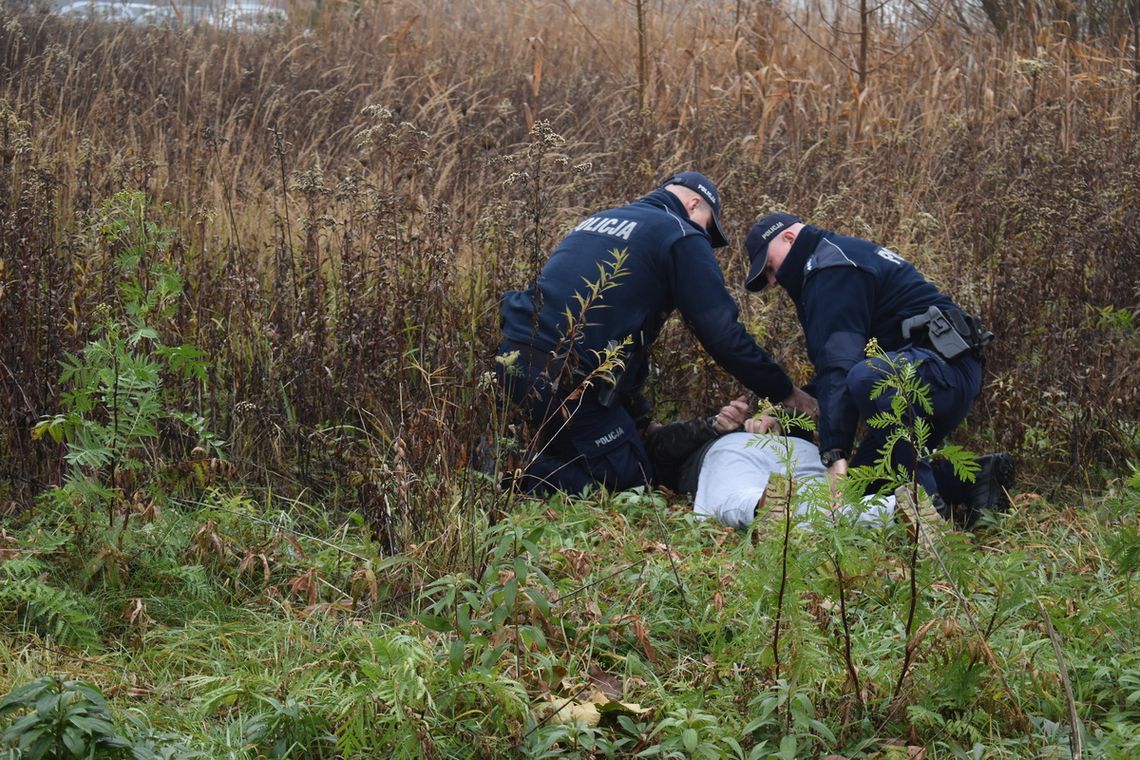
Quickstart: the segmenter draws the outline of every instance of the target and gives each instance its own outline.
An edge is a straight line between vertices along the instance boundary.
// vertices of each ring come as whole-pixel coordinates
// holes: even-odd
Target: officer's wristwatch
[[[821,462],[825,467],[829,468],[838,460],[848,458],[848,453],[846,450],[838,448],[833,448],[828,450],[821,452],[820,457]]]

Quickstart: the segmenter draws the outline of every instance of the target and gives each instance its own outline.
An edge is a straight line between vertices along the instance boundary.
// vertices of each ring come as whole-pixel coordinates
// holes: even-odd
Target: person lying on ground
[[[860,523],[883,523],[895,513],[896,501],[893,495],[865,495],[858,505],[846,505],[834,510],[827,469],[820,460],[819,451],[809,431],[793,428],[783,434],[775,418],[768,416],[753,419],[751,408],[742,397],[727,404],[713,417],[701,417],[665,424],[651,424],[645,435],[646,447],[658,477],[657,483],[675,492],[692,495],[694,514],[716,519],[724,525],[740,529],[747,528],[757,515],[764,514],[775,481],[779,481],[781,495],[785,494],[785,483],[791,482],[793,509],[797,517],[806,518],[812,510],[853,517]]]

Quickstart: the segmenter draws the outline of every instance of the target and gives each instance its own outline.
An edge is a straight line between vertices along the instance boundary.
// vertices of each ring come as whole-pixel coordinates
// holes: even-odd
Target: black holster
[[[932,305],[923,313],[904,320],[901,326],[903,339],[917,346],[930,348],[948,361],[952,360],[969,351],[980,361],[984,361],[986,347],[994,338],[993,333],[985,329],[978,318],[957,309],[943,309]]]

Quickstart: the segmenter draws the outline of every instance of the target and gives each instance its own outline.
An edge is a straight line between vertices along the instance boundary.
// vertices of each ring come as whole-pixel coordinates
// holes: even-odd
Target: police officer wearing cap
[[[630,204],[597,212],[581,221],[556,247],[529,289],[505,292],[501,304],[503,338],[496,367],[500,381],[522,410],[538,439],[530,448],[538,454],[525,468],[522,489],[542,494],[557,490],[575,494],[594,483],[621,490],[653,481],[638,423],[647,419],[649,405],[640,392],[648,373],[648,351],[671,312],[678,309],[693,333],[715,361],[753,392],[814,415],[815,400],[800,390],[744,329],[712,249],[728,244],[720,223],[721,201],[715,185],[704,175],[692,171],[676,174],[653,191]],[[621,363],[599,373],[603,357],[616,351]],[[591,297],[591,287],[604,281],[610,286]]]
[[[816,374],[812,385],[819,402],[819,445],[822,460],[832,475],[842,476],[849,466],[874,464],[891,431],[871,427],[853,452],[857,423],[890,408],[893,393],[889,390],[872,399],[874,387],[891,367],[904,360],[914,363],[923,382],[929,387],[933,412],[925,417],[932,427],[927,446],[936,447],[966,418],[981,388],[984,348],[993,337],[897,253],[876,244],[803,223],[799,216],[775,212],[756,221],[745,240],[750,266],[745,288],[756,293],[768,286],[781,285],[793,300]],[[920,462],[918,479],[943,516],[969,528],[985,510],[1002,511],[1009,506],[1006,490],[1013,482],[1013,459],[1005,453],[981,457],[982,469],[973,485],[957,479],[946,461]],[[892,466],[911,471],[915,452],[902,442],[893,447]],[[889,359],[866,359],[865,348],[873,337]]]

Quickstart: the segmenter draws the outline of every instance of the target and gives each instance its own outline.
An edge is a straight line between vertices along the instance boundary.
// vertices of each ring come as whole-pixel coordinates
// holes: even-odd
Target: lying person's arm
[[[644,437],[645,444],[657,483],[678,492],[686,490],[680,481],[684,462],[704,445],[718,437],[712,417],[701,417],[655,426],[651,425]]]
[[[714,417],[701,417],[660,425],[651,425],[643,437],[657,483],[679,492],[692,490],[693,485],[682,482],[682,474],[686,460],[701,449],[704,445],[723,434],[740,429],[753,413],[744,396],[727,403]]]

